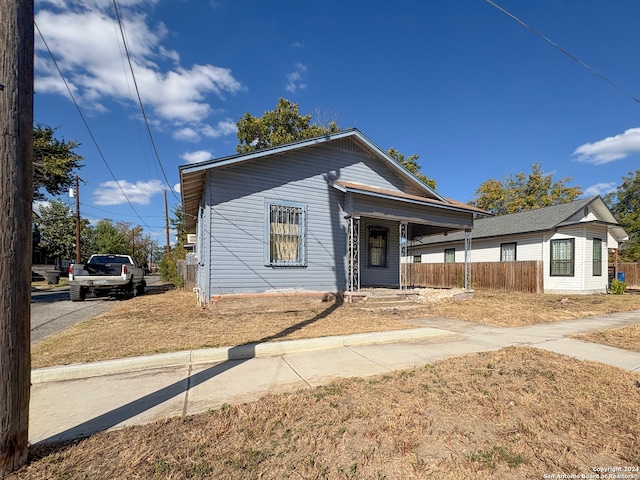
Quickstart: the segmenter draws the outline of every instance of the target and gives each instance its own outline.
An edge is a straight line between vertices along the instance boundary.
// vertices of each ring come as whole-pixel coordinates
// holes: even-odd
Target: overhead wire
[[[107,213],[124,217],[138,217],[135,215],[131,215],[123,214],[119,212],[114,212],[96,207],[92,205],[90,205],[80,202],[80,205],[86,208],[87,208]],[[146,218],[164,218],[164,215],[144,215],[141,217]]]
[[[75,107],[78,112],[83,123],[88,132],[91,139],[99,155],[117,186],[132,210],[141,222],[148,230],[152,230],[146,223],[134,207],[120,184],[116,178],[89,125],[73,94],[69,85],[64,76],[60,67],[36,22],[34,20],[34,25],[61,78],[72,101]]]
[[[159,155],[151,130],[144,106],[141,97],[140,92],[135,74],[126,36],[123,23],[117,3],[117,0],[112,0],[123,43],[134,85],[138,101],[153,151],[164,177],[166,183],[176,200],[181,201],[176,195],[170,182],[169,181]]]
[[[544,40],[584,68],[588,70],[636,102],[640,104],[640,100],[635,96],[620,86],[603,74],[578,58],[543,34],[532,27],[508,11],[491,0],[484,0],[488,3],[511,18],[530,31]]]

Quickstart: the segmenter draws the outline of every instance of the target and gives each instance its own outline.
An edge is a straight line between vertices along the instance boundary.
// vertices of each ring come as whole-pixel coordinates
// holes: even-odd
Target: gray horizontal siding
[[[399,222],[393,222],[375,219],[364,219],[361,221],[360,238],[360,268],[361,276],[360,280],[363,287],[370,286],[380,286],[399,287],[399,269],[400,263],[399,240]],[[381,227],[388,228],[387,267],[368,267],[368,227]]]
[[[331,145],[323,144],[317,146],[247,162],[241,162],[209,170],[207,177],[207,201],[212,207],[205,222],[208,233],[207,277],[209,285],[208,295],[278,291],[340,291],[345,289],[347,276],[347,225],[344,208],[344,194],[331,185],[333,181],[341,180],[360,183],[400,192],[407,188],[404,179],[390,166],[365,154],[358,148],[337,148]],[[273,267],[264,265],[265,234],[264,201],[303,202],[307,207],[307,265],[303,267]],[[390,245],[389,269],[375,272],[375,284],[398,284],[397,223],[389,229],[395,239]]]

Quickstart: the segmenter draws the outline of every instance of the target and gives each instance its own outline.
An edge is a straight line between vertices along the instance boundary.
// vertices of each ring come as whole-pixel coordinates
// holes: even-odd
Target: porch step
[[[419,297],[418,291],[414,290],[380,289],[372,289],[353,292],[345,292],[344,295],[345,301],[348,303],[367,302],[367,304],[380,304],[391,303],[395,304],[400,303],[414,303]]]

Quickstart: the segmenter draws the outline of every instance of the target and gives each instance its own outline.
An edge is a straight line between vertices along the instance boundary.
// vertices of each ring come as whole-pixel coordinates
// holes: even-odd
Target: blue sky
[[[35,121],[58,128],[56,137],[80,141],[77,152],[86,157],[80,175],[87,183],[81,186],[81,214],[91,219],[109,218],[139,224],[163,243],[164,213],[163,190],[179,183],[178,165],[236,153],[235,123],[246,112],[259,116],[274,108],[280,96],[299,104],[302,114],[310,113],[320,122],[336,120],[342,128],[356,127],[383,149],[393,147],[406,155],[418,154],[423,173],[436,180],[439,193],[467,203],[483,181],[529,171],[536,161],[557,180],[569,177],[589,195],[608,193],[621,183],[622,177],[640,166],[640,32],[640,2],[629,0],[600,1],[590,0],[495,0],[498,4],[616,85],[607,82],[484,0],[434,1],[349,1],[117,0],[136,79],[160,161],[156,160],[139,107],[112,0],[36,0],[36,22],[88,124],[88,132],[36,30]],[[167,191],[170,208],[179,201],[179,193]],[[115,181],[127,194],[128,203]]]

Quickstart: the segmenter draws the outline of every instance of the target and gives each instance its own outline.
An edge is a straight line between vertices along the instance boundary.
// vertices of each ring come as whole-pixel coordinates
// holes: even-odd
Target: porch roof
[[[410,223],[410,237],[439,234],[472,229],[473,225],[473,218],[479,214],[488,214],[483,210],[454,201],[443,201],[351,182],[341,181],[335,181],[332,186],[348,195],[345,205],[345,210],[348,214],[361,217],[377,218]]]
[[[412,203],[439,207],[454,211],[467,212],[479,214],[486,216],[491,214],[481,209],[450,199],[446,201],[442,201],[426,197],[418,196],[395,191],[388,190],[353,182],[339,181],[335,181],[332,186],[344,192],[350,192],[402,201]]]

